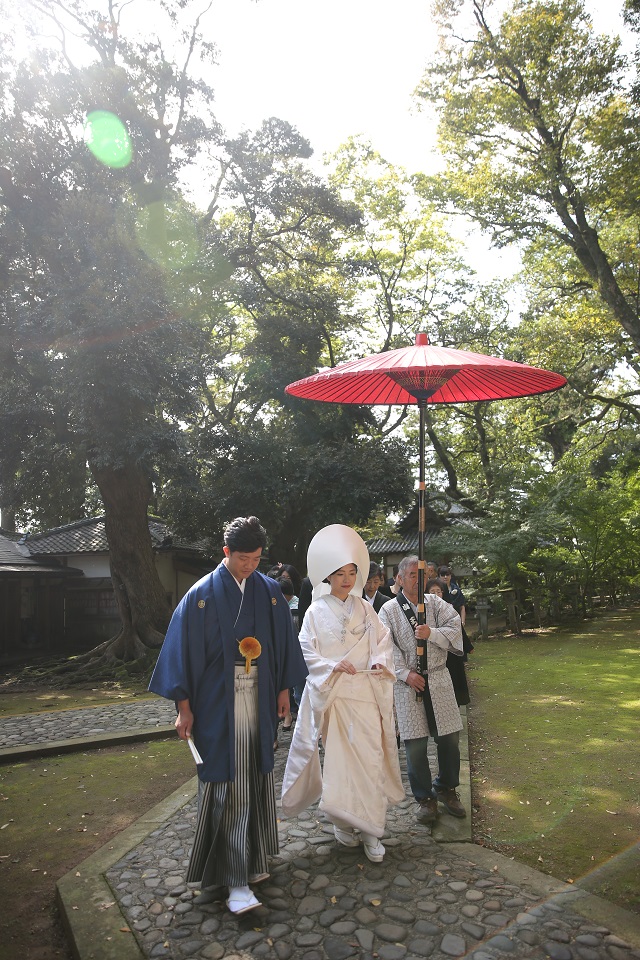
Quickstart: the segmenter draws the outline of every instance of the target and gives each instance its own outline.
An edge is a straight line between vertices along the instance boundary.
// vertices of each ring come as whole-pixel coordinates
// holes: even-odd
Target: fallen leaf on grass
[[[12,820],[11,818],[9,821],[1,826],[0,829],[4,829],[10,825],[10,823],[14,822],[13,818]]]
[[[606,812],[607,813],[613,815],[618,815],[617,812],[618,811],[612,811],[607,809]]]
[[[122,927],[121,929],[120,927],[120,932],[127,933],[131,933],[131,932],[130,928],[126,927]]]

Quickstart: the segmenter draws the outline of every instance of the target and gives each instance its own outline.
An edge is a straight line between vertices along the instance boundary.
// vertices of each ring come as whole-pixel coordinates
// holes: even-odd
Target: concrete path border
[[[164,738],[175,733],[175,726],[171,724],[145,729],[135,729],[82,737],[78,737],[61,740],[27,744],[0,749],[0,765],[39,757],[55,755],[62,753],[81,752],[88,749],[115,746],[130,743]]]

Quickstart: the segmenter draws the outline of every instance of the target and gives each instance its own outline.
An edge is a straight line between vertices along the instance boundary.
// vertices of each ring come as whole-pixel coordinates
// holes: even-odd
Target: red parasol
[[[558,374],[512,361],[471,352],[429,345],[426,333],[417,333],[415,346],[389,351],[344,363],[288,385],[285,392],[295,396],[326,402],[372,405],[381,404],[417,404],[420,409],[420,462],[418,496],[419,531],[418,622],[425,623],[424,599],[425,469],[425,408],[427,404],[448,404],[509,399],[554,391],[566,385],[566,378]]]
[[[567,380],[561,375],[503,359],[470,352],[429,345],[426,333],[417,333],[415,346],[395,350],[344,363],[289,385],[285,391],[296,396],[327,402],[373,405],[386,404],[454,403],[488,401],[520,397],[553,391],[565,385]]]

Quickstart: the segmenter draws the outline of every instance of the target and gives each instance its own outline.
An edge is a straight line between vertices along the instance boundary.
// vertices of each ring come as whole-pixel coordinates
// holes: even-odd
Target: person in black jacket
[[[441,565],[438,570],[438,579],[442,580],[446,584],[448,596],[445,599],[452,604],[457,613],[459,614],[463,628],[464,628],[466,620],[466,600],[460,587],[453,577],[452,567],[445,565]]]
[[[383,593],[380,587],[384,587],[384,578],[380,566],[374,562],[370,563],[368,578],[363,591],[363,599],[367,600],[373,607],[376,613],[378,613],[383,604],[392,598],[390,594]]]
[[[451,677],[458,706],[470,704],[470,697],[464,664],[468,660],[468,655],[474,648],[462,624],[463,649],[464,653],[463,657],[448,655],[446,665]],[[446,580],[439,578],[435,578],[427,581],[425,585],[425,593],[432,593],[439,596],[456,608],[449,596]]]

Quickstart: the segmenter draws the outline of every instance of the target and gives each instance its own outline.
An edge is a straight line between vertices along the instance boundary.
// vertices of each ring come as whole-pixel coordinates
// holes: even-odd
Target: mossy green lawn
[[[0,952],[5,960],[50,960],[71,957],[54,908],[55,881],[63,875],[194,775],[194,764],[187,746],[173,735],[168,739],[43,758],[0,767],[0,887],[2,891],[2,907],[0,911]]]
[[[640,852],[637,844],[640,833],[640,611],[635,609],[601,613],[595,620],[516,638],[510,636],[477,643],[468,668],[473,698],[469,713],[470,747],[475,840],[558,878],[573,882],[640,914]]]

